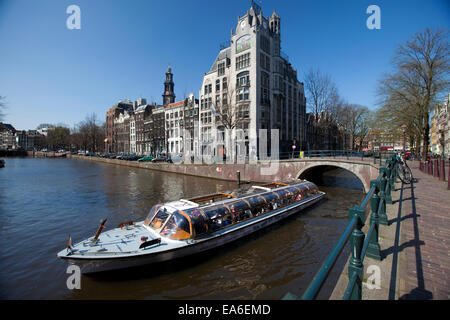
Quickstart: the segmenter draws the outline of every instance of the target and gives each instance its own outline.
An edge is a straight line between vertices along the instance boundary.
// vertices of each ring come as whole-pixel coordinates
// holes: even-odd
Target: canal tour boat
[[[229,193],[219,193],[183,200],[154,205],[144,221],[135,223],[131,221],[120,224],[117,228],[102,232],[106,219],[102,221],[95,235],[72,246],[70,235],[66,247],[56,256],[80,267],[82,273],[93,273],[156,263],[190,255],[221,246],[272,224],[314,204],[322,199],[325,193],[318,190],[316,184],[303,180],[296,180],[288,182],[276,182],[260,186],[241,188]]]

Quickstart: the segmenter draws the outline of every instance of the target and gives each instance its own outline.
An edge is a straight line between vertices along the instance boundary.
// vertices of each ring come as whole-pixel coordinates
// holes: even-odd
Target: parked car
[[[166,162],[167,160],[168,159],[164,156],[158,156],[150,161],[154,162],[152,163],[159,162]]]
[[[153,156],[147,156],[143,157],[137,160],[139,162],[146,162],[151,161],[153,160]]]
[[[177,156],[169,157],[167,160],[167,162],[172,163],[178,163],[178,164],[182,162],[183,162],[183,157],[179,155],[175,155]]]
[[[141,158],[141,156],[134,154],[130,155],[127,155],[121,158],[124,160],[131,161],[135,161]]]

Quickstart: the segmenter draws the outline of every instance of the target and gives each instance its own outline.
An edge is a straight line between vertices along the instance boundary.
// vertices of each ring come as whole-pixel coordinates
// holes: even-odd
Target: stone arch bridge
[[[374,164],[372,159],[362,160],[353,159],[319,158],[311,158],[309,159],[280,161],[278,169],[273,171],[273,174],[267,175],[263,174],[263,168],[269,166],[260,164],[259,173],[257,168],[254,168],[248,164],[245,173],[245,179],[256,181],[265,181],[282,180],[294,178],[301,178],[310,180],[314,180],[314,175],[319,175],[326,171],[337,167],[348,171],[358,178],[362,184],[366,193],[370,190],[370,181],[378,178],[380,165]]]

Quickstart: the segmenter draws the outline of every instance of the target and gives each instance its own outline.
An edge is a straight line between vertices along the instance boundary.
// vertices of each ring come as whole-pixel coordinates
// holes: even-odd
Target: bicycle
[[[406,184],[410,184],[413,180],[413,176],[411,170],[407,164],[405,162],[400,154],[396,154],[397,160],[397,170],[398,176],[402,182]]]

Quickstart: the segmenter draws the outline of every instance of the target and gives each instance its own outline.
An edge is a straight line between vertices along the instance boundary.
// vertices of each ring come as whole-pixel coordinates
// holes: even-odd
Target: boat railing
[[[371,181],[369,191],[360,205],[349,209],[349,223],[335,246],[313,278],[310,284],[301,297],[302,300],[311,300],[316,299],[319,293],[337,260],[349,240],[350,244],[351,256],[348,267],[348,277],[349,281],[342,300],[362,300],[363,261],[366,256],[381,261],[381,256],[379,242],[379,225],[388,225],[386,210],[386,204],[392,204],[391,192],[397,179],[397,159],[394,153],[386,160],[385,166],[380,167],[377,179]],[[364,225],[366,209],[368,205],[370,201],[370,227],[366,235],[361,229]],[[288,293],[282,298],[286,300],[300,299],[292,293]]]
[[[223,193],[214,193],[216,194],[212,194],[204,196],[188,199],[188,201],[193,202],[198,204],[202,204],[215,202],[228,199],[235,198],[235,196],[229,194]]]

